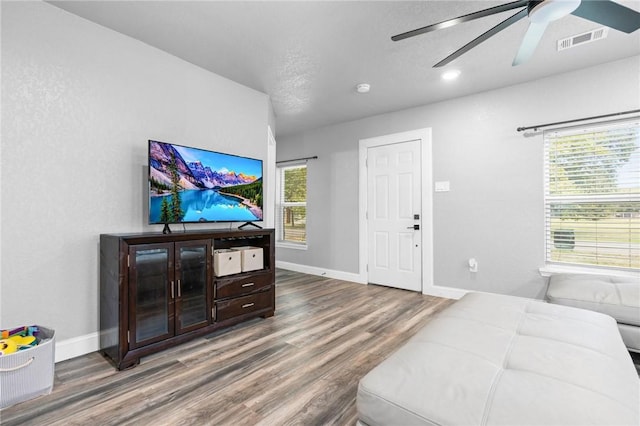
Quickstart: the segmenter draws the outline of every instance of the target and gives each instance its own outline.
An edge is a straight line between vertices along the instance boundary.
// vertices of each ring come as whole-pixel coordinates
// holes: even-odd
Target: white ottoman
[[[550,277],[546,296],[547,300],[551,303],[581,308],[600,312],[611,316],[617,321],[619,330],[626,345],[631,351],[640,352],[640,279],[634,278],[581,274],[558,274]]]
[[[396,352],[371,371],[360,381],[357,396],[358,422],[372,426],[391,425],[638,425],[640,421],[640,382],[630,357],[618,332],[613,318],[599,313],[515,297],[489,294],[469,293],[438,315]]]

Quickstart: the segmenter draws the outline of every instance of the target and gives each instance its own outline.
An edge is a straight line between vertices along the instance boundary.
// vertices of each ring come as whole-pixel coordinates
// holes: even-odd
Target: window
[[[570,128],[544,132],[545,148],[546,259],[548,263],[557,263],[640,270],[640,130],[639,121],[626,121]]]
[[[278,167],[278,190],[277,223],[278,241],[303,246],[306,244],[306,221],[307,217],[306,212],[307,190],[307,165],[297,165]]]

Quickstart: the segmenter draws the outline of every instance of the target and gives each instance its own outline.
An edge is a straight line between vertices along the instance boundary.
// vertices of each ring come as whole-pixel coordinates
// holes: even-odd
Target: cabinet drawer
[[[215,284],[216,288],[215,293],[215,299],[222,299],[244,295],[252,293],[268,287],[271,283],[271,273],[266,273],[264,274],[256,274],[240,278],[216,279]]]
[[[221,321],[271,307],[271,291],[265,291],[263,292],[226,300],[216,302],[216,321]]]

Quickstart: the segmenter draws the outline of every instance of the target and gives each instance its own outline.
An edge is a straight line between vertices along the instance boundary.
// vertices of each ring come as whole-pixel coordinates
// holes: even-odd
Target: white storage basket
[[[214,250],[214,272],[217,277],[241,273],[241,254],[235,250],[225,249]]]
[[[38,396],[48,394],[52,391],[54,378],[55,348],[55,334],[54,330],[41,326],[37,326],[39,330],[37,336],[40,342],[37,346],[10,354],[0,356],[0,410]]]
[[[264,268],[263,257],[263,250],[261,247],[245,246],[235,247],[231,249],[241,252],[241,268],[242,272],[252,271],[259,270]]]

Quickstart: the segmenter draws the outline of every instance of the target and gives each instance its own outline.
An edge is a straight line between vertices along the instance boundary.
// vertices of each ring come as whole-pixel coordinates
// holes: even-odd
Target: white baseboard
[[[276,267],[279,268],[302,273],[336,279],[364,284],[366,283],[359,274],[352,273],[327,269],[281,261],[276,261]]]
[[[55,362],[58,362],[73,358],[93,352],[98,351],[100,347],[99,334],[98,332],[88,334],[56,342],[55,353]],[[366,281],[358,274],[321,268],[281,261],[276,261],[276,267],[292,271],[313,275],[358,283],[366,285]],[[430,286],[422,293],[434,296],[458,299],[468,291],[450,287],[434,286]]]
[[[453,287],[449,287],[432,285],[423,287],[423,294],[433,296],[446,298],[453,299],[459,299],[466,294],[469,290],[460,289]]]
[[[327,269],[304,265],[281,261],[276,261],[276,267],[296,272],[348,281],[363,284],[367,284],[367,280],[359,274],[352,273]],[[428,295],[453,299],[458,299],[468,292],[468,290],[460,289],[454,287],[434,286],[426,286],[423,290],[423,294]]]
[[[99,332],[95,332],[85,335],[72,338],[57,342],[55,348],[55,362],[58,362],[77,357],[89,353],[94,352],[99,350]]]

